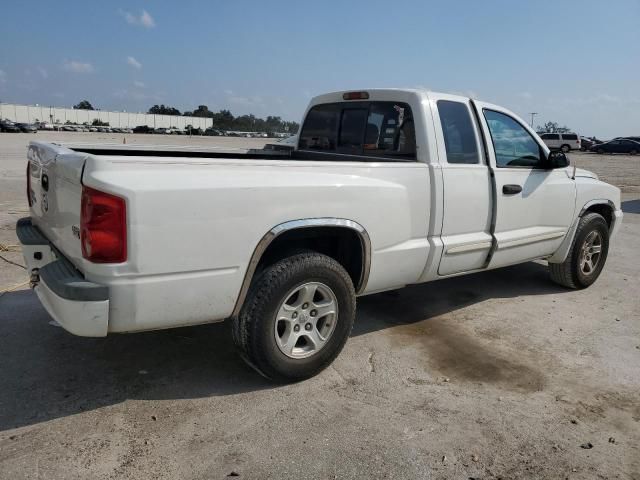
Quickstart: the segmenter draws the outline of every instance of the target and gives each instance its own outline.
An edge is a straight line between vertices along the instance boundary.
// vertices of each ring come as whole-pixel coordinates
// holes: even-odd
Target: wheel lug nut
[[[307,323],[306,325],[305,323],[305,330],[309,331],[313,328],[312,327],[311,323]]]
[[[298,317],[298,313],[297,312],[293,312],[292,314],[292,318],[294,318],[294,319]]]
[[[315,310],[311,310],[310,314],[313,318],[314,317],[317,315],[317,311],[314,309]]]
[[[309,303],[304,303],[302,306],[303,309],[307,309],[309,305],[307,304]]]
[[[298,332],[300,330],[300,326],[298,325],[294,325],[293,330],[295,331],[293,332]]]

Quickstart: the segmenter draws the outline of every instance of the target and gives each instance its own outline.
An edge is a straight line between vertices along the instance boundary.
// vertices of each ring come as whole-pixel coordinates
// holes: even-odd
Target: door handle
[[[520,185],[512,184],[505,184],[507,185],[503,185],[502,192],[503,190],[503,194],[508,195],[518,194],[518,193],[522,192],[522,188]]]

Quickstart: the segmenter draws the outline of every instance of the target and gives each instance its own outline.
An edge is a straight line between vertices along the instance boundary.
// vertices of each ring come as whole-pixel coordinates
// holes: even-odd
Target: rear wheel
[[[566,144],[561,146],[561,151],[565,153],[568,153],[571,149],[572,148],[568,145]]]
[[[234,340],[246,362],[266,377],[278,381],[294,381],[311,377],[327,367],[338,356],[350,334],[355,316],[355,293],[352,281],[345,269],[333,258],[317,253],[301,253],[284,259],[265,269],[254,281],[240,314],[233,322],[233,332]]]
[[[586,288],[597,280],[605,264],[608,252],[609,240],[609,233],[608,226],[604,218],[596,213],[588,213],[581,218],[578,225],[573,243],[567,257],[563,263],[549,263],[550,274],[553,281],[566,287],[575,289]]]
[[[632,149],[630,152],[630,155],[636,155],[638,153],[636,149]]]
[[[604,154],[605,152],[605,150],[601,148],[599,148],[598,150],[597,148],[597,153],[600,154]]]

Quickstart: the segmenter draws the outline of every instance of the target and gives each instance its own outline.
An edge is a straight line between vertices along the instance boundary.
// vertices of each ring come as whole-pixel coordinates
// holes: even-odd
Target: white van
[[[575,133],[540,133],[539,136],[550,149],[559,149],[566,153],[571,150],[580,150],[581,144],[580,136]]]

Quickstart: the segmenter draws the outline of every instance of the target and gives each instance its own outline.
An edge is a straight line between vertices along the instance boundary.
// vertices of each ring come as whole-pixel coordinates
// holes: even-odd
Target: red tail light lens
[[[83,187],[81,205],[81,241],[83,258],[95,263],[120,263],[127,260],[126,202],[123,198],[87,187]]]
[[[358,92],[348,92],[343,94],[343,100],[364,100],[369,99],[369,93],[365,91],[362,91]]]
[[[27,179],[27,194],[28,204],[30,208],[32,205],[32,196],[31,181],[30,166],[30,162],[27,162],[26,173]]]

